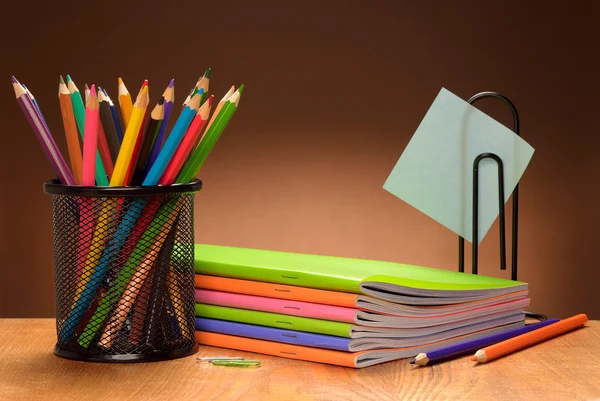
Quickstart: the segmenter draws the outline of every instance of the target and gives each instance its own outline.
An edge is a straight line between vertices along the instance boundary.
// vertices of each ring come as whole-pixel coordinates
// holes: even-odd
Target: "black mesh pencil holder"
[[[96,361],[129,362],[172,359],[196,353],[198,347],[194,337],[194,195],[201,189],[202,183],[198,180],[188,184],[146,187],[95,187],[65,186],[52,179],[44,184],[44,191],[53,197],[53,221],[57,341],[54,353],[59,356],[77,360]]]

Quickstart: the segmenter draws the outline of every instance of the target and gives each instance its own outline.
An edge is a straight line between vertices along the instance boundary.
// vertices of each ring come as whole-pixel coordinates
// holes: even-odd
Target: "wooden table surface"
[[[53,354],[56,333],[54,319],[0,319],[0,400],[150,400],[278,400],[370,400],[377,401],[411,399],[520,400],[600,400],[600,321],[592,321],[584,328],[487,364],[475,365],[465,358],[431,367],[419,368],[409,364],[407,359],[359,370],[201,346],[197,355],[176,360],[150,363],[124,364],[76,362],[60,358]],[[263,362],[260,368],[233,368],[196,363],[196,356],[237,355]]]

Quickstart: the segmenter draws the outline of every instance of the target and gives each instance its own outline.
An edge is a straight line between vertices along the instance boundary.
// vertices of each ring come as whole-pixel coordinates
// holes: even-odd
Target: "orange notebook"
[[[447,340],[437,342],[426,345],[413,347],[385,349],[356,352],[347,352],[301,346],[229,335],[200,331],[195,331],[195,337],[199,344],[282,357],[354,368],[361,368],[399,359],[413,357],[422,352],[427,352],[440,347],[479,338],[512,329],[523,325],[516,323],[457,337]]]
[[[358,309],[385,314],[396,315],[421,316],[433,316],[443,314],[454,313],[467,310],[526,298],[528,294],[527,290],[520,291],[479,300],[455,304],[434,306],[430,305],[425,306],[398,304],[364,295],[294,286],[246,280],[195,274],[195,287],[204,289],[297,301],[339,306]]]

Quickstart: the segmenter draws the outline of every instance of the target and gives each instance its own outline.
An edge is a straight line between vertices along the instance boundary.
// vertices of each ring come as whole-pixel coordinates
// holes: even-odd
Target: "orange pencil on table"
[[[159,181],[159,185],[169,185],[173,183],[182,166],[191,150],[193,145],[200,136],[203,128],[207,122],[214,96],[211,95],[205,103],[198,109],[197,113],[180,144],[172,157]]]
[[[82,174],[82,155],[75,118],[72,106],[70,92],[62,76],[60,76],[59,89],[59,99],[61,112],[65,133],[68,149],[71,167],[76,184],[81,186]]]
[[[485,363],[519,350],[581,327],[585,325],[588,321],[588,317],[584,314],[579,314],[522,335],[498,343],[477,351],[471,360],[480,363]]]

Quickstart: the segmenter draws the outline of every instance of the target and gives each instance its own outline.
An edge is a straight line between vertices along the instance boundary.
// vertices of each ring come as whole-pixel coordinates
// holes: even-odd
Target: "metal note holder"
[[[490,159],[496,162],[498,169],[499,218],[500,264],[500,270],[506,270],[506,247],[504,191],[504,167],[501,158],[497,155],[493,153],[482,153],[477,156],[473,163],[473,197],[472,201],[473,205],[472,216],[472,274],[478,274],[478,217],[479,195],[478,191],[479,187],[478,183],[480,162],[485,159]],[[518,211],[519,185],[517,184],[513,192],[512,236],[511,265],[511,280],[517,280],[518,240]],[[495,92],[481,92],[471,97],[468,101],[469,104],[473,104],[478,100],[484,98],[495,98],[500,100],[509,107],[513,116],[513,129],[516,135],[520,136],[519,131],[519,117],[515,106],[507,97]],[[458,272],[464,272],[464,238],[459,235],[459,242],[458,253],[459,255],[458,266]],[[547,320],[546,316],[539,314],[530,312],[526,312],[526,316],[532,318],[540,320]]]

